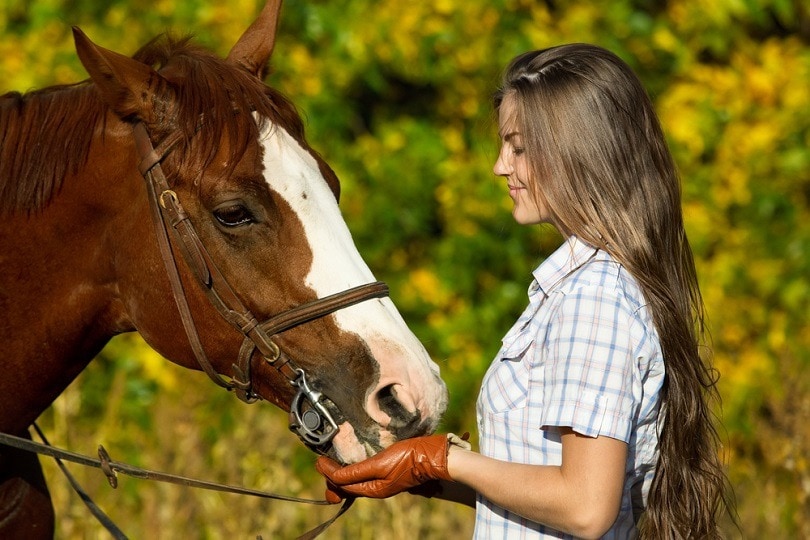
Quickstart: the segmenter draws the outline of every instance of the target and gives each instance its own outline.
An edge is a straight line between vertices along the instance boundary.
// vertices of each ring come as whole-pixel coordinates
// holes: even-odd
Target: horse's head
[[[279,3],[271,0],[224,61],[183,41],[156,41],[129,58],[97,46],[76,29],[76,49],[108,111],[103,126],[108,146],[121,152],[118,175],[138,183],[121,234],[148,235],[150,248],[125,249],[114,255],[120,276],[117,285],[127,325],[139,331],[150,345],[174,362],[193,367],[198,365],[175,303],[149,222],[147,192],[137,163],[149,177],[158,169],[166,172],[166,190],[156,192],[159,205],[172,207],[165,221],[182,231],[169,236],[194,328],[216,378],[250,398],[258,396],[296,413],[295,422],[312,421],[312,434],[329,435],[330,427],[314,425],[331,418],[340,429],[330,443],[318,448],[345,462],[358,461],[401,438],[434,431],[446,405],[446,389],[426,351],[406,325],[392,302],[377,288],[348,307],[316,305],[312,314],[283,325],[285,314],[310,302],[375,281],[371,271],[360,256],[338,209],[339,181],[330,167],[307,145],[301,120],[291,103],[261,81],[273,47]],[[134,131],[143,137],[136,150]],[[311,416],[312,410],[324,411],[324,417]]]

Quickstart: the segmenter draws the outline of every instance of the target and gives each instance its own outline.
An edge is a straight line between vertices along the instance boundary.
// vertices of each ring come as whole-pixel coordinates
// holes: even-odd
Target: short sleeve
[[[636,387],[639,378],[634,375],[635,364],[632,331],[632,312],[626,300],[612,288],[589,284],[559,295],[548,325],[546,338],[543,344],[545,393],[541,427],[569,427],[586,437],[607,436],[629,443],[632,430],[636,399],[641,393]]]

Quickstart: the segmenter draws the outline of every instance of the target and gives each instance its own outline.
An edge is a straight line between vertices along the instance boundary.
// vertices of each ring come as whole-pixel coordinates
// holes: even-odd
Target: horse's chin
[[[332,450],[330,453],[332,458],[345,465],[360,462],[374,455],[379,451],[380,447],[385,448],[396,442],[395,436],[386,430],[379,431],[379,444],[373,444],[367,441],[361,441],[359,440],[353,427],[349,422],[345,422],[339,425],[339,430],[332,441]]]
[[[332,442],[332,450],[334,454],[333,458],[344,465],[358,462],[363,460],[374,453],[373,448],[368,443],[364,444],[359,441],[352,425],[348,421],[339,425],[339,429]]]

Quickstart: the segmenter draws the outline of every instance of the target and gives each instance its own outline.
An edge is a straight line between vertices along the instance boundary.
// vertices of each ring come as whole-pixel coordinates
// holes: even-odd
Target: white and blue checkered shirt
[[[646,504],[646,498],[655,470],[660,391],[664,378],[664,364],[657,333],[639,287],[633,277],[608,254],[571,237],[533,272],[534,280],[529,290],[529,305],[503,339],[503,345],[484,378],[477,405],[480,450],[483,455],[506,461],[540,465],[561,465],[562,448],[558,427],[568,427],[588,437],[607,436],[629,444],[624,488],[619,516],[605,538],[636,538],[636,519]],[[573,538],[528,520],[498,507],[479,495],[476,510],[475,539]]]

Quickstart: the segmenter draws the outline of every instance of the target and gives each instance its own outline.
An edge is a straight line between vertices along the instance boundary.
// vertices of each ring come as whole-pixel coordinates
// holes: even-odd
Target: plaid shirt
[[[503,339],[503,345],[484,378],[477,405],[480,453],[500,460],[540,465],[561,465],[562,447],[558,427],[569,427],[588,437],[606,436],[626,442],[629,448],[620,514],[605,538],[635,538],[636,520],[646,504],[646,497],[655,471],[659,394],[664,378],[664,366],[658,336],[636,280],[608,254],[571,237],[532,273],[535,279],[529,289],[529,305]],[[573,538],[559,532],[527,520],[498,507],[478,495],[474,536],[478,539]]]

